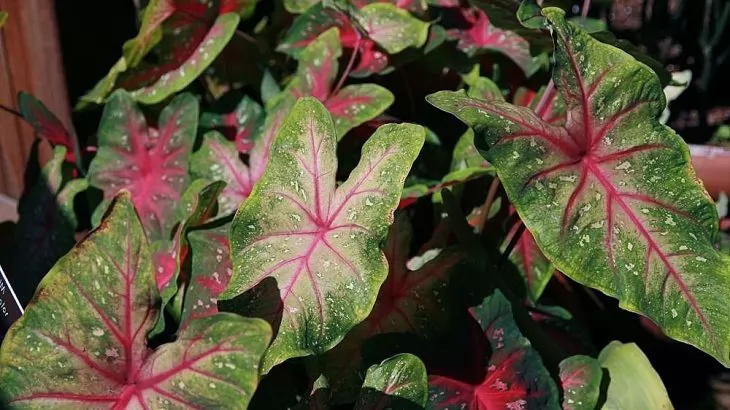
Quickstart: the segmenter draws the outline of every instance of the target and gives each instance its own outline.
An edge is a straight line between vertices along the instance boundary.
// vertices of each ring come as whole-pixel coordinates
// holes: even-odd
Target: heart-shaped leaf
[[[356,30],[352,22],[348,16],[334,8],[328,7],[321,1],[309,8],[300,16],[296,18],[282,40],[279,43],[276,50],[289,55],[297,59],[306,46],[315,41],[320,35],[333,27],[338,27],[340,39],[341,47],[346,48],[353,48],[359,35]]]
[[[210,132],[204,135],[202,147],[193,154],[190,161],[191,165],[191,172],[194,176],[212,181],[226,181],[226,186],[219,198],[220,215],[228,215],[234,213],[240,205],[250,194],[253,187],[262,176],[268,162],[270,147],[286,115],[289,111],[290,102],[285,100],[274,108],[266,119],[263,131],[254,136],[249,155],[249,165],[244,164],[239,156],[239,152],[234,145],[217,132]]]
[[[428,388],[426,368],[419,358],[411,354],[398,354],[384,361],[378,365],[371,366],[368,370],[359,396],[355,405],[355,410],[414,409],[423,409],[427,401]]]
[[[159,129],[148,128],[144,116],[126,91],[118,90],[111,96],[104,110],[98,134],[99,147],[96,156],[90,166],[88,176],[90,184],[104,191],[105,200],[99,207],[98,216],[107,206],[109,201],[121,188],[131,191],[134,204],[142,219],[146,231],[151,239],[167,239],[175,222],[175,214],[181,195],[187,184],[188,157],[191,151],[197,128],[198,102],[190,93],[177,96],[162,112],[158,121]]]
[[[179,278],[184,282],[189,280],[189,272],[185,271],[184,277],[180,278],[182,268],[188,258],[189,246],[186,235],[189,230],[204,223],[213,216],[217,199],[225,184],[220,181],[209,183],[203,180],[194,180],[183,195],[176,219],[180,221],[171,240],[161,240],[153,244],[152,260],[156,268],[155,277],[161,300],[160,310],[164,310],[167,305],[178,292]],[[151,333],[151,337],[157,335],[165,328],[165,318],[161,316]],[[173,316],[177,318],[181,315],[178,310]]]
[[[195,408],[221,408],[227,406],[245,408],[258,382],[258,365],[270,338],[270,328],[264,321],[227,314],[221,314],[194,321],[173,342],[152,350],[147,347],[147,335],[159,313],[156,307],[158,300],[149,249],[141,223],[135,212],[128,191],[116,197],[101,225],[57,263],[41,284],[25,313],[10,329],[0,351],[0,381],[4,401],[14,408],[82,408],[99,407],[122,408],[149,408],[156,406]]]
[[[499,52],[510,58],[530,77],[540,66],[530,53],[530,45],[528,41],[516,33],[494,27],[484,11],[475,7],[461,9],[461,13],[464,19],[470,26],[467,30],[453,29],[448,32],[449,37],[458,41],[457,47],[469,55],[474,55],[477,51],[488,50]]]
[[[673,407],[667,393],[665,386],[647,358],[635,343],[622,343],[614,340],[602,350],[598,358],[601,367],[607,369],[610,380],[603,409],[612,410],[635,408],[671,410]]]
[[[472,127],[478,136],[477,145],[496,169],[510,199],[545,255],[565,274],[578,281],[617,298],[623,308],[649,316],[669,336],[699,347],[726,364],[730,363],[729,318],[723,294],[730,292],[730,259],[713,248],[718,223],[716,209],[692,169],[686,144],[673,131],[656,121],[665,106],[662,88],[655,73],[623,51],[598,41],[581,29],[565,21],[563,11],[548,7],[542,10],[556,36],[554,82],[568,109],[565,126],[554,126],[537,117],[531,110],[496,101],[485,102],[467,98],[463,93],[443,92],[428,97],[433,104],[454,114]],[[639,81],[645,86],[638,88],[627,85]]]
[[[229,299],[253,288],[267,278],[275,280],[283,307],[269,314],[282,315],[278,333],[265,358],[264,371],[289,358],[322,353],[337,344],[351,328],[367,317],[374,303],[379,288],[387,274],[387,263],[378,245],[384,240],[406,176],[424,141],[425,133],[421,127],[408,124],[382,126],[364,145],[360,164],[353,170],[348,180],[336,188],[335,173],[337,169],[335,128],[333,120],[323,104],[312,98],[305,98],[298,101],[285,121],[273,144],[266,172],[237,213],[230,232],[234,273],[229,286],[219,298]],[[262,306],[250,306],[254,311]]]
[[[511,409],[558,409],[557,392],[550,375],[543,366],[541,359],[528,340],[522,336],[513,318],[509,301],[497,290],[479,305],[470,310],[471,314],[479,323],[491,347],[492,355],[486,364],[486,376],[476,385],[444,376],[437,375],[429,377],[429,409],[502,408]]]
[[[338,71],[337,59],[341,56],[342,51],[339,41],[337,28],[331,28],[320,36],[303,50],[299,57],[299,65],[296,76],[287,88],[287,92],[291,93],[296,98],[307,96],[312,96],[324,103],[334,118],[338,139],[342,138],[349,130],[380,115],[393,103],[394,97],[391,92],[381,86],[374,84],[364,84],[350,85],[339,90],[331,89]]]
[[[596,408],[599,400],[602,376],[603,376],[601,366],[597,360],[588,356],[579,355],[567,358],[560,363],[560,376],[563,393],[563,410],[592,410]]]
[[[37,136],[48,140],[54,146],[63,146],[67,148],[66,153],[66,161],[72,163],[76,161],[76,153],[77,145],[76,138],[70,133],[56,116],[39,100],[27,92],[21,91],[18,95],[18,107],[23,117],[33,128]]]
[[[76,242],[74,236],[77,225],[77,220],[73,204],[75,196],[88,188],[88,182],[84,179],[69,180],[69,169],[64,169],[64,159],[67,153],[65,146],[59,145],[53,150],[53,156],[43,168],[37,181],[20,198],[18,206],[19,219],[15,231],[13,252],[14,264],[11,273],[17,278],[14,283],[16,293],[21,304],[25,305],[31,298],[41,280],[60,257],[70,250]]]
[[[104,78],[88,93],[81,98],[77,108],[82,108],[89,103],[102,104],[110,92],[117,88],[129,90],[134,99],[145,104],[154,104],[160,102],[189,85],[209,66],[233,36],[240,20],[241,1],[235,0],[214,0],[204,3],[192,0],[170,0],[167,4],[175,10],[161,23],[162,35],[156,47],[160,62],[156,65],[141,63],[133,67],[131,62],[122,57]],[[127,46],[127,56],[132,51],[131,46]],[[137,59],[136,54],[132,53],[131,57]]]

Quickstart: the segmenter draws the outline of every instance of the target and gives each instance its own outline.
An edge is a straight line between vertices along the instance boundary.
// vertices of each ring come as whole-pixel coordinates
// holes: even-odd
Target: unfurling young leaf
[[[11,252],[14,260],[14,266],[10,272],[13,276],[15,288],[20,303],[24,305],[30,300],[38,284],[60,257],[70,250],[76,242],[74,236],[77,225],[77,219],[74,209],[74,197],[88,188],[88,182],[84,179],[70,179],[68,169],[64,169],[64,160],[67,152],[65,146],[57,146],[50,161],[43,167],[37,181],[25,191],[18,204],[19,221],[15,229],[14,248]]]
[[[491,347],[492,354],[488,361],[484,358],[475,358],[475,360],[485,359],[486,375],[477,385],[439,375],[431,375],[429,382],[429,409],[488,409],[495,408],[518,409],[558,409],[556,388],[539,355],[531,346],[529,341],[522,336],[513,318],[509,301],[497,290],[479,305],[471,309],[471,315],[479,323]]]
[[[95,213],[97,217],[105,210],[110,200],[122,189],[130,190],[136,208],[151,239],[167,239],[174,224],[178,202],[188,182],[188,157],[191,151],[197,127],[198,103],[192,95],[184,94],[177,97],[162,111],[157,129],[148,127],[144,116],[126,91],[120,90],[112,95],[104,110],[99,131],[99,146],[97,154],[90,166],[88,176],[90,184],[104,191],[104,200]]]
[[[128,192],[123,192],[114,199],[101,225],[58,262],[43,281],[23,316],[14,324],[5,337],[0,355],[0,382],[4,402],[13,408],[151,408],[160,405],[179,408],[246,408],[258,382],[258,366],[271,334],[269,326],[261,320],[222,313],[192,322],[182,330],[175,341],[153,350],[147,346],[147,336],[159,313],[157,306],[159,299],[154,279],[154,270],[146,237]]]
[[[387,263],[380,249],[393,216],[406,175],[424,143],[425,131],[419,126],[404,124],[383,126],[364,144],[360,163],[345,182],[336,188],[335,173],[337,169],[335,124],[325,106],[313,98],[305,98],[298,101],[285,121],[272,145],[269,163],[263,176],[236,214],[229,234],[234,271],[229,286],[219,298],[230,299],[267,281],[273,281],[282,306],[274,307],[252,303],[247,309],[266,315],[271,321],[280,322],[277,334],[264,360],[263,372],[289,358],[322,353],[333,347],[357,324],[367,317],[374,304],[377,293],[387,274]]]
[[[657,120],[665,105],[661,84],[654,71],[619,49],[599,42],[583,30],[565,21],[564,12],[554,7],[542,11],[554,33],[556,43],[554,81],[565,102],[567,117],[564,126],[550,125],[528,109],[497,101],[484,102],[467,98],[463,93],[441,92],[428,97],[433,104],[455,115],[475,129],[477,145],[496,170],[510,199],[541,249],[560,271],[580,282],[617,298],[623,308],[648,316],[669,336],[699,347],[725,364],[730,364],[730,315],[724,295],[730,292],[730,259],[712,248],[719,227],[715,207],[694,173],[686,144],[671,130]],[[639,81],[642,87],[630,86]]]
[[[410,354],[398,354],[384,361],[380,364],[372,366],[368,369],[361,391],[354,408],[358,410],[374,410],[397,409],[407,410],[412,409],[423,409],[427,401],[428,388],[426,368],[419,358]]]
[[[351,129],[382,114],[393,102],[394,98],[391,92],[377,84],[359,84],[346,86],[339,90],[331,90],[338,72],[338,65],[337,61],[342,52],[338,37],[338,32],[336,28],[332,28],[321,35],[301,52],[296,76],[285,90],[297,99],[302,97],[313,96],[325,105],[334,118],[338,140],[340,139]]]

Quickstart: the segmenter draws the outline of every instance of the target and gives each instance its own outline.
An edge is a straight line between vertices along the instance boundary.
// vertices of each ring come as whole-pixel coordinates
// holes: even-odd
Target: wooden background
[[[0,103],[8,108],[17,109],[16,97],[19,91],[28,91],[45,103],[67,127],[70,123],[70,113],[69,102],[61,55],[53,0],[0,0],[0,9],[9,12],[9,18],[0,33]],[[32,128],[17,117],[4,111],[0,111],[0,194],[17,199],[23,191],[23,174],[34,136]],[[50,152],[45,152],[41,159],[47,158]]]

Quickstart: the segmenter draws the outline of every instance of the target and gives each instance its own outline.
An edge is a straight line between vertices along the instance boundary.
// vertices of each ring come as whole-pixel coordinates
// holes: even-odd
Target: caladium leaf
[[[370,3],[356,12],[354,16],[356,20],[366,31],[369,37],[390,54],[396,54],[410,47],[419,48],[425,44],[428,38],[429,24],[414,17],[407,11],[391,3]]]
[[[270,147],[288,111],[288,101],[284,101],[267,117],[263,131],[254,137],[250,151],[249,160],[249,165],[244,164],[240,157],[235,145],[216,132],[205,133],[203,144],[200,150],[196,151],[191,158],[191,172],[194,176],[213,181],[226,181],[226,186],[219,198],[220,215],[228,215],[233,213],[250,194],[253,187],[262,176],[268,162]]]
[[[190,282],[187,286],[183,304],[180,328],[185,328],[190,321],[199,318],[211,316],[218,312],[217,298],[227,286],[233,272],[228,237],[230,222],[219,226],[195,230],[188,234],[191,252],[191,271]]]
[[[388,3],[392,4],[401,9],[403,9],[417,14],[421,14],[427,10],[427,5],[425,1],[421,0],[350,0],[351,4],[355,5],[358,8],[362,8],[372,3]]]
[[[539,355],[531,346],[529,341],[522,336],[513,318],[510,303],[497,289],[492,295],[486,297],[482,304],[471,309],[471,315],[479,322],[491,347],[492,355],[486,365],[486,374],[481,382],[475,385],[441,375],[429,376],[429,400],[427,409],[472,409],[495,408],[518,409],[558,409],[556,388]]]
[[[671,410],[673,407],[666,390],[659,376],[647,358],[635,343],[622,343],[614,340],[604,348],[599,355],[598,360],[602,368],[607,369],[610,380],[603,409],[610,410],[626,409],[630,408],[663,409]]]
[[[716,209],[692,169],[686,144],[673,131],[656,121],[665,106],[662,88],[654,72],[621,50],[599,42],[581,29],[566,22],[562,10],[547,7],[543,11],[556,36],[556,64],[553,77],[567,108],[568,115],[564,127],[554,126],[538,118],[531,110],[496,101],[485,102],[469,99],[461,93],[443,92],[429,97],[431,102],[458,117],[474,128],[478,136],[477,145],[496,169],[510,199],[543,252],[563,273],[580,282],[617,298],[623,308],[648,316],[669,336],[701,348],[726,364],[730,363],[730,345],[727,341],[730,321],[722,294],[730,292],[730,280],[727,275],[730,258],[717,252],[712,245],[718,228]],[[638,89],[622,85],[630,81],[641,81],[644,86]]]
[[[398,354],[368,369],[361,391],[354,408],[358,410],[411,409],[422,409],[426,405],[428,392],[427,375],[425,366],[418,357],[411,354]]]
[[[448,313],[444,307],[443,297],[446,296],[449,277],[454,268],[465,256],[462,252],[452,249],[430,249],[419,257],[408,259],[412,235],[412,227],[408,218],[404,213],[397,213],[383,250],[388,261],[389,273],[379,292],[374,306],[368,317],[351,331],[342,342],[323,357],[324,368],[323,372],[330,382],[330,388],[336,396],[345,395],[360,383],[361,377],[358,372],[361,361],[361,349],[365,340],[375,335],[389,333],[410,333],[426,337],[445,330],[448,320]],[[425,255],[429,256],[428,261],[422,261]]]
[[[141,223],[135,212],[129,193],[125,192],[117,196],[102,224],[58,262],[43,281],[24,314],[7,333],[0,351],[0,382],[3,387],[3,398],[12,408],[86,408],[90,407],[147,408],[158,405],[191,408],[245,407],[258,382],[258,364],[270,338],[270,328],[264,321],[224,314],[194,321],[173,342],[152,350],[147,345],[147,335],[158,314],[156,307],[158,301],[149,249]]]
[[[77,144],[76,139],[66,128],[61,122],[42,102],[27,92],[22,91],[18,95],[18,107],[24,119],[31,125],[38,136],[47,140],[54,146],[63,146],[67,148],[66,153],[66,161],[72,163],[76,161],[76,155]]]
[[[282,315],[278,333],[264,360],[264,371],[289,358],[322,353],[337,344],[347,332],[366,317],[374,304],[378,289],[387,275],[387,263],[378,245],[385,237],[406,176],[424,141],[425,133],[422,127],[408,124],[382,126],[364,145],[360,163],[343,184],[335,188],[336,156],[336,141],[334,123],[325,106],[313,98],[303,98],[297,102],[282,126],[272,146],[268,168],[250,196],[236,213],[230,235],[234,273],[229,286],[219,298],[230,299],[270,278],[276,281],[283,306],[275,314]]]
[[[467,30],[453,29],[448,31],[449,37],[458,41],[457,47],[469,55],[474,55],[477,51],[488,50],[499,52],[510,58],[524,71],[527,76],[531,76],[540,66],[530,53],[530,45],[528,41],[516,33],[498,28],[492,25],[486,13],[482,9],[474,8],[463,8],[461,12],[463,17],[470,26]]]
[[[331,89],[338,71],[337,60],[342,52],[336,28],[332,28],[321,35],[313,42],[304,49],[299,57],[299,65],[296,77],[287,87],[287,91],[297,98],[312,96],[324,103],[334,118],[338,139],[340,139],[351,129],[382,114],[394,101],[392,93],[383,87],[375,84],[366,84],[350,85],[339,90],[333,94]]]
[[[152,260],[156,268],[155,277],[161,300],[161,310],[163,310],[176,294],[179,288],[178,283],[179,279],[185,281],[189,280],[187,274],[180,278],[182,268],[187,258],[189,251],[189,245],[185,237],[189,230],[204,223],[213,216],[217,199],[225,184],[221,181],[210,183],[204,180],[195,180],[188,188],[182,197],[177,220],[181,221],[176,228],[171,240],[161,240],[153,244]],[[161,315],[151,334],[153,336],[164,330],[165,318]],[[175,318],[180,317],[180,311],[174,313]]]
[[[202,128],[231,128],[235,131],[234,138],[236,149],[241,153],[248,153],[251,149],[253,136],[261,132],[261,128],[263,125],[264,115],[261,106],[249,97],[245,96],[238,105],[235,110],[226,114],[202,113],[199,125]]]
[[[103,210],[120,189],[128,189],[132,194],[133,202],[151,239],[169,239],[170,231],[175,222],[175,213],[180,196],[188,182],[188,159],[196,134],[198,114],[198,102],[191,94],[184,94],[177,97],[161,112],[158,129],[147,126],[144,116],[126,91],[120,89],[112,95],[104,110],[98,135],[99,147],[96,155],[90,166],[88,176],[90,184],[104,191],[105,201],[98,206]]]
[[[566,120],[566,108],[560,94],[556,92],[554,87],[550,89],[543,87],[536,92],[526,88],[521,87],[515,93],[513,100],[513,104],[531,108],[542,119],[546,122],[555,125],[563,125]],[[545,92],[550,94],[544,97]]]
[[[317,39],[320,35],[333,27],[338,27],[340,39],[341,47],[349,49],[354,48],[359,36],[356,29],[348,16],[333,8],[327,7],[321,1],[311,7],[303,14],[295,19],[288,31],[278,45],[276,50],[298,59],[301,52],[310,44]]]
[[[578,355],[567,358],[560,363],[560,376],[563,393],[563,410],[591,410],[595,409],[598,403],[601,388],[602,372],[601,366],[597,360],[588,356]]]
[[[14,248],[14,268],[10,271],[19,278],[14,283],[19,302],[24,305],[30,300],[38,284],[58,259],[71,249],[76,242],[74,236],[77,225],[77,220],[73,204],[75,196],[89,186],[85,179],[70,180],[68,169],[64,169],[64,161],[67,149],[63,146],[58,146],[54,149],[53,156],[43,168],[36,183],[27,189],[19,201],[18,208],[19,220],[15,229]]]
[[[88,93],[82,97],[78,107],[80,108],[89,103],[102,104],[110,92],[116,88],[126,89],[138,101],[145,104],[155,104],[182,90],[201,75],[223,49],[233,36],[240,20],[239,12],[242,5],[236,0],[216,0],[206,3],[189,0],[171,0],[170,5],[174,8],[174,12],[166,18],[162,25],[162,37],[158,44],[160,63],[156,65],[140,64],[132,68],[130,63],[124,57],[111,69],[110,73]]]
[[[174,0],[150,0],[143,12],[139,31],[136,37],[126,42],[123,46],[123,55],[128,66],[133,67],[137,66],[153,47],[159,43],[162,38],[162,23],[175,12],[175,7]]]

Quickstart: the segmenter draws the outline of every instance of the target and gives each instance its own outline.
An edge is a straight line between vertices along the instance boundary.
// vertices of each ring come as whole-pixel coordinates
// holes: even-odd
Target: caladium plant
[[[123,45],[121,58],[79,105],[104,104],[97,135],[76,139],[73,124],[66,124],[30,94],[20,93],[16,107],[0,107],[30,123],[37,136],[16,223],[0,223],[0,260],[25,309],[0,346],[0,400],[10,408],[493,409],[671,408],[675,390],[695,392],[671,377],[665,389],[660,377],[689,361],[701,363],[705,351],[730,366],[726,302],[730,256],[717,246],[718,218],[714,206],[694,174],[684,142],[658,118],[666,108],[664,68],[609,32],[584,1],[582,18],[531,0],[281,0],[273,3],[238,0],[151,0],[140,2],[139,33]],[[650,333],[635,328],[636,315],[623,313],[589,288],[618,299],[619,306],[655,321]],[[0,281],[0,316],[3,320],[5,287]],[[604,345],[616,326],[621,340]],[[698,347],[670,344],[670,337]],[[672,366],[660,362],[669,350]],[[48,162],[42,149],[54,146]]]

